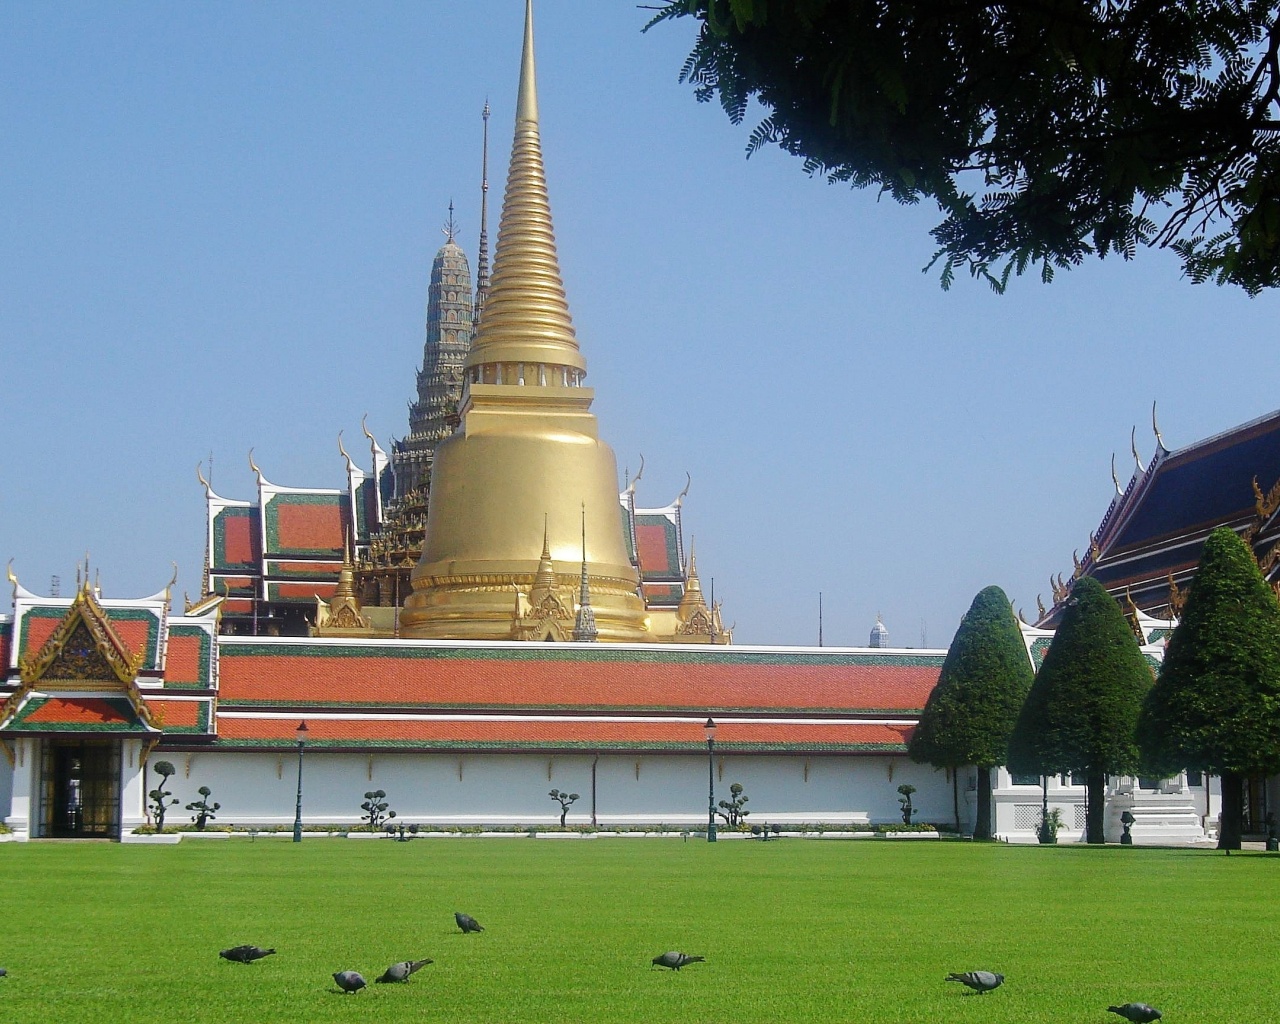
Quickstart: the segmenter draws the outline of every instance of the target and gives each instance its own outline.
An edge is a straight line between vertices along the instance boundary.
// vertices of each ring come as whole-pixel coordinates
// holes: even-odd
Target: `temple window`
[[[525,364],[520,362],[518,373],[518,384],[523,387],[526,383],[525,378]]]
[[[538,371],[538,384],[545,387],[547,383],[546,376],[546,368],[544,364],[539,364]]]

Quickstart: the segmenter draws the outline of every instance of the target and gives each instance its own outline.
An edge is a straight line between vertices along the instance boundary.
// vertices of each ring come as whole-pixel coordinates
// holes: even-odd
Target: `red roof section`
[[[258,529],[258,518],[255,510],[253,515],[221,515],[220,520],[223,533],[223,547],[221,564],[235,566],[254,564],[259,560]]]
[[[321,549],[341,551],[344,526],[343,510],[336,500],[334,504],[295,504],[277,503],[275,511],[278,527],[278,539],[275,549],[280,551]]]
[[[165,681],[173,683],[206,684],[201,674],[201,638],[197,636],[175,636],[170,634],[167,651],[165,671]]]
[[[62,723],[92,725],[111,723],[129,723],[133,720],[122,713],[107,700],[94,698],[54,698],[49,699],[39,708],[24,718],[27,723]]]
[[[487,720],[475,721],[335,720],[308,719],[308,742],[339,741],[503,744],[514,746],[529,744],[685,745],[702,751],[706,745],[701,723],[684,722],[604,722],[588,720],[561,722]],[[717,731],[716,743],[729,748],[737,744],[799,745],[878,745],[902,747],[910,736],[911,727],[876,724],[785,724],[758,722],[722,724]],[[294,742],[297,723],[294,719],[250,719],[221,717],[218,736],[222,742],[269,740]]]
[[[420,658],[377,656],[343,656],[242,653],[227,644],[220,663],[220,693],[222,701],[335,702],[366,704],[479,706],[760,708],[801,710],[860,709],[913,712],[921,710],[939,675],[941,661],[931,665],[775,663],[763,664],[705,660],[604,660],[536,659],[497,656]]]
[[[199,714],[201,702],[190,700],[166,700],[152,697],[148,695],[145,699],[147,704],[157,719],[156,724],[162,728],[200,725]]]
[[[668,550],[668,532],[662,525],[644,524],[637,524],[636,535],[640,564],[646,575],[660,571],[665,574],[682,574],[681,567],[672,564],[672,553]]]

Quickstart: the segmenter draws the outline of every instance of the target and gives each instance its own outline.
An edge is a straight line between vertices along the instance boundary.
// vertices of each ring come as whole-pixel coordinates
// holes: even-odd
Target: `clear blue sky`
[[[773,151],[743,158],[748,133],[676,81],[695,29],[691,21],[640,32],[650,13],[623,2],[539,0],[537,33],[543,141],[564,276],[604,436],[632,469],[646,456],[641,501],[663,505],[693,476],[685,522],[740,643],[815,643],[818,591],[824,592],[827,643],[864,644],[879,610],[896,645],[945,645],[975,592],[996,582],[1031,616],[1051,572],[1068,571],[1111,499],[1110,452],[1127,480],[1132,424],[1144,459],[1151,455],[1150,406],[1157,399],[1165,442],[1176,448],[1276,408],[1278,298],[1189,285],[1167,253],[1089,264],[1046,286],[1028,277],[1001,298],[967,277],[943,293],[927,263],[936,210],[904,207],[805,176],[798,160]],[[337,431],[358,439],[362,413],[380,439],[404,434],[422,347],[427,275],[451,197],[473,262],[478,218],[480,109],[490,99],[495,228],[516,90],[523,4],[518,0],[429,1],[417,4],[4,4],[0,10],[0,371],[7,416],[0,452],[0,561],[12,557],[24,586],[43,592],[55,573],[70,587],[76,560],[88,549],[109,597],[159,591],[178,561],[181,591],[198,589],[205,514],[194,466],[212,451],[218,492],[250,498],[249,447],[270,480],[292,486],[341,486]]]

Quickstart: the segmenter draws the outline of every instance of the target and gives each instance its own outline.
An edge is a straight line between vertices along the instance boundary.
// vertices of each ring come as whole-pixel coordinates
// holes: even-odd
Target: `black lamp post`
[[[295,817],[293,833],[293,842],[298,843],[302,841],[302,776],[303,756],[306,738],[307,728],[305,721],[301,721],[296,729],[298,758],[297,791]]]
[[[714,737],[717,726],[713,719],[709,717],[704,724],[704,729],[707,741],[709,764],[709,814],[707,842],[716,842],[717,836],[715,817],[714,770]]]

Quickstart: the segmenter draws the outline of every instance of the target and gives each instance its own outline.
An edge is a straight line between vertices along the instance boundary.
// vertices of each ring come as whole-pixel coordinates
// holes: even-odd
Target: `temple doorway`
[[[121,744],[120,740],[99,740],[46,738],[43,742],[40,793],[41,797],[40,836],[51,838],[118,838],[120,830],[120,776]]]

